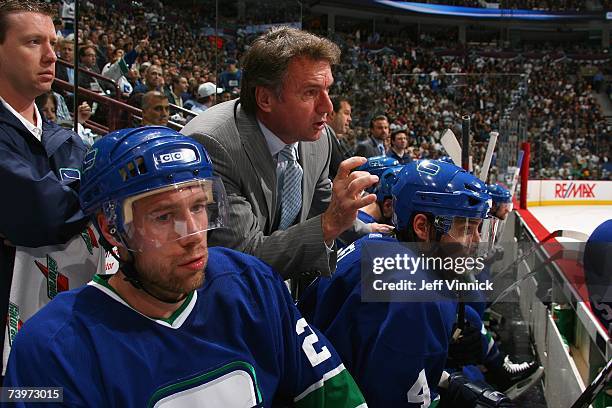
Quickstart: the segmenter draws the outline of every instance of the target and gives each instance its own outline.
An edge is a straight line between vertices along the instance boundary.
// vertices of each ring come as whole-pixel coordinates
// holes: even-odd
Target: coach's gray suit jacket
[[[299,142],[299,161],[304,171],[302,190],[302,206],[299,223],[283,231],[277,231],[279,220],[275,209],[279,206],[277,194],[276,165],[254,115],[247,115],[240,107],[239,101],[234,100],[214,106],[190,121],[181,132],[192,137],[204,145],[211,157],[215,172],[222,178],[229,200],[230,226],[212,231],[209,235],[209,245],[230,247],[256,256],[271,265],[286,279],[290,277],[323,275],[328,277],[335,268],[336,255],[334,250],[328,254],[323,239],[321,216],[328,206],[331,198],[331,183],[328,177],[328,170],[331,152],[331,142],[325,130],[317,142]],[[365,234],[362,223],[358,228]]]

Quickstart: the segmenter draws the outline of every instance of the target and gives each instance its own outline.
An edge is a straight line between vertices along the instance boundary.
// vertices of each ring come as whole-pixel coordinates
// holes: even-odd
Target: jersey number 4
[[[407,399],[409,403],[415,403],[420,404],[420,407],[425,408],[429,407],[431,402],[430,390],[428,386],[425,371],[423,368],[420,372],[417,380],[410,389],[407,394]]]

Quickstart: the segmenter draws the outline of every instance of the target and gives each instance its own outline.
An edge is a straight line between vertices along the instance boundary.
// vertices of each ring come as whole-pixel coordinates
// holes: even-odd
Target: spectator
[[[348,133],[351,120],[351,106],[348,100],[344,98],[331,98],[333,108],[331,113],[327,116],[327,123],[332,131],[332,152],[329,171],[329,175],[330,179],[335,178],[340,163],[344,160],[353,156],[352,149],[346,144],[345,135]]]
[[[60,54],[59,58],[64,61],[72,65],[74,64],[74,42],[67,39],[62,39],[60,42]],[[56,64],[56,77],[73,85],[74,85],[74,68],[65,65],[60,63],[61,64]]]
[[[47,121],[56,123],[63,127],[72,128],[73,122],[70,120],[61,120],[58,116],[58,101],[61,101],[62,96],[51,91],[38,96],[35,101],[38,109],[42,112],[42,115]],[[89,147],[92,145],[96,136],[90,129],[84,127],[85,122],[91,117],[92,113],[91,108],[87,102],[82,102],[78,109],[78,114],[77,123],[78,133],[85,145]]]
[[[163,92],[163,72],[161,67],[153,64],[147,67],[144,76],[145,77],[144,82],[135,86],[134,91],[128,102],[134,106],[142,108],[142,99],[145,93],[152,91],[156,91]]]
[[[241,86],[242,72],[241,70],[237,68],[237,61],[234,59],[229,59],[227,62],[227,66],[226,70],[221,73],[219,77],[219,82],[221,87],[229,92],[232,92],[236,89],[240,89]]]
[[[72,64],[74,63],[74,43],[72,40],[68,39],[61,39],[60,42],[60,59],[69,63]]]
[[[169,103],[166,95],[158,91],[149,91],[143,96],[142,103],[142,126],[156,125],[163,126],[167,126],[169,119]]]
[[[391,157],[397,160],[401,165],[406,164],[413,160],[408,150],[408,137],[406,131],[402,129],[393,132],[390,137],[391,147],[387,152],[387,156]]]
[[[206,82],[198,87],[197,96],[196,100],[190,100],[185,103],[185,108],[197,114],[202,113],[215,104],[216,99],[216,95],[222,93],[224,90],[221,88],[217,88],[215,84],[210,82]]]
[[[232,99],[233,99],[232,95],[233,94],[227,91],[223,91],[220,96],[220,100],[219,103],[230,101]]]
[[[0,335],[4,342],[6,356],[21,324],[59,292],[76,287],[90,280],[103,256],[98,247],[85,248],[84,239],[80,234],[89,222],[80,209],[78,198],[79,170],[87,148],[76,133],[43,120],[34,102],[36,97],[50,91],[54,76],[56,57],[54,48],[57,38],[53,24],[51,9],[45,3],[33,0],[5,0],[0,3],[0,155],[0,176],[10,194],[1,200],[0,238],[0,313],[3,327],[7,327],[9,338],[4,338],[5,331]],[[7,324],[9,300],[13,319]],[[24,39],[37,38],[35,44]],[[73,271],[76,263],[81,265],[78,271]],[[17,255],[22,262],[14,262]]]
[[[219,178],[213,176],[213,168],[208,155],[198,143],[167,128],[154,127],[123,130],[109,134],[96,143],[85,163],[81,197],[84,211],[94,219],[108,250],[117,247],[120,267],[116,274],[96,275],[88,285],[57,298],[27,323],[15,341],[8,365],[5,387],[61,387],[64,405],[93,407],[162,405],[185,406],[274,406],[284,400],[314,407],[352,408],[365,405],[362,395],[330,343],[301,317],[282,282],[269,266],[253,257],[223,248],[208,248],[206,231],[225,226],[225,211],[229,205]],[[138,163],[138,176],[132,175],[124,182],[118,176],[127,164]],[[182,160],[164,161],[164,157],[182,154]]]
[[[374,195],[360,196],[363,190],[376,182],[377,178],[361,171],[349,174],[350,170],[364,163],[364,159],[352,158],[342,163],[332,185],[327,175],[332,143],[324,120],[333,107],[327,93],[332,80],[331,66],[339,61],[339,48],[329,40],[295,29],[280,27],[272,30],[256,39],[244,57],[244,69],[248,73],[243,80],[240,100],[226,102],[208,110],[188,123],[181,131],[203,142],[216,164],[218,173],[224,180],[230,200],[230,228],[215,231],[209,238],[211,244],[231,247],[255,255],[276,268],[283,278],[322,274],[330,275],[336,265],[331,248],[335,238],[355,224],[358,209],[376,200]]]
[[[187,93],[189,85],[186,78],[178,75],[174,75],[171,80],[171,87],[167,88],[165,93],[167,97],[169,102],[182,108],[183,104],[182,94]]]
[[[102,75],[115,81],[120,90],[123,98],[127,100],[133,91],[133,86],[125,75],[129,73],[129,68],[124,59],[125,51],[120,48],[116,48],[113,52],[111,61],[104,66],[102,70]]]
[[[96,49],[92,46],[84,46],[79,49],[78,55],[80,67],[88,71],[101,74],[96,62]],[[79,87],[91,90],[95,92],[102,92],[102,88],[96,78],[80,71],[79,76]]]
[[[389,123],[387,117],[383,115],[378,115],[371,120],[370,125],[370,136],[365,140],[359,143],[356,148],[355,153],[356,156],[362,156],[367,158],[375,156],[385,155],[384,141],[389,137]]]

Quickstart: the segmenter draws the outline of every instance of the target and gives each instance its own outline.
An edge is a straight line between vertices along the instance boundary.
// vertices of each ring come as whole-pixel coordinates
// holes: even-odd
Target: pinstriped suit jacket
[[[225,246],[254,255],[271,265],[286,279],[303,275],[320,275],[329,276],[335,268],[335,251],[328,255],[323,239],[321,215],[328,206],[331,198],[331,183],[328,177],[328,171],[331,153],[331,140],[325,130],[317,142],[299,142],[299,160],[304,172],[302,188],[302,206],[299,223],[283,231],[277,231],[279,219],[275,211],[279,199],[277,195],[276,166],[254,115],[248,115],[240,109],[239,101],[229,101],[210,108],[189,122],[181,132],[203,144],[210,155],[215,172],[222,178],[229,200],[230,227],[210,231],[209,246]]]

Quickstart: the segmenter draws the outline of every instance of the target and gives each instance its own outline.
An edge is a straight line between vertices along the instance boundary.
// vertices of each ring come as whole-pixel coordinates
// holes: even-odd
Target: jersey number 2
[[[314,331],[310,328],[308,324],[304,318],[300,318],[296,323],[296,332],[298,336],[305,332],[306,327],[312,334],[307,335],[303,341],[302,348],[312,366],[314,367],[331,357],[331,353],[326,346],[321,347],[321,351],[317,352],[313,345],[319,341],[318,337]]]

